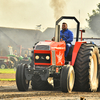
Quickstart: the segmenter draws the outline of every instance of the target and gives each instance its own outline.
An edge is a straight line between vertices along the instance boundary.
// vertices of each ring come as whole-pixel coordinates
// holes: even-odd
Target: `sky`
[[[45,30],[48,27],[55,27],[55,22],[57,19],[56,17],[55,19],[55,14],[59,14],[59,16],[65,15],[68,16],[74,16],[80,21],[81,25],[81,27],[88,27],[88,23],[86,22],[86,18],[88,18],[88,13],[92,14],[92,10],[95,9],[97,9],[97,4],[100,3],[100,0],[4,0],[0,0],[0,27],[10,27],[17,28],[32,29],[36,29],[36,25],[40,25],[41,23],[41,30]],[[74,26],[73,22],[68,22],[71,24],[69,24],[70,26],[68,27],[74,27]],[[55,6],[58,8],[56,9],[60,9],[59,11],[55,11]],[[56,1],[56,4],[53,2],[53,1]],[[57,1],[60,3],[60,4],[57,4]],[[52,5],[52,1],[53,3]]]

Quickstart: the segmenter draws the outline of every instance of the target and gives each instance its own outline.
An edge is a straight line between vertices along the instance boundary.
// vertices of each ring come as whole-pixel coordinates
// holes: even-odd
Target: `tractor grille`
[[[55,52],[56,51],[52,50],[52,65],[56,65],[56,61]]]
[[[50,46],[48,45],[37,45],[35,50],[50,50]]]
[[[51,58],[49,58],[49,60],[46,59],[46,56],[49,56],[50,57],[50,54],[45,54],[35,53],[35,63],[51,63]],[[36,56],[38,56],[38,59],[36,59]]]

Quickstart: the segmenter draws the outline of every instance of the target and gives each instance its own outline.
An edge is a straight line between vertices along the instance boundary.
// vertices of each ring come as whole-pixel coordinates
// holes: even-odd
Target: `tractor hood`
[[[65,46],[66,48],[65,44],[66,46],[65,41],[56,42],[54,41],[41,41],[36,45],[34,50],[64,50],[65,52]]]
[[[34,49],[34,61],[35,63],[33,64],[38,65],[49,65],[47,66],[54,65],[59,66],[64,65],[65,62],[64,53],[66,49],[64,48],[66,48],[66,44],[65,41],[56,42],[54,41],[41,41],[38,43],[37,44]]]

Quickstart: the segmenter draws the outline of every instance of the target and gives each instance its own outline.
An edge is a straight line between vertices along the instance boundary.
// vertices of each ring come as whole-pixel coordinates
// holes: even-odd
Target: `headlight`
[[[35,59],[38,60],[39,58],[38,54],[37,56],[36,54]]]
[[[46,56],[46,60],[49,60],[50,58],[50,56]]]

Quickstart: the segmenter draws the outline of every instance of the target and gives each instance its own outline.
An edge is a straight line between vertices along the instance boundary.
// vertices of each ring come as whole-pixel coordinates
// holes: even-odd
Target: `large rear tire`
[[[53,86],[51,84],[50,85],[46,79],[46,81],[42,81],[40,76],[37,74],[35,74],[32,78],[32,83],[31,81],[32,89],[35,90],[49,90],[53,89]]]
[[[97,47],[95,45],[91,44],[85,44],[87,43],[83,44],[82,44],[77,55],[77,56],[74,67],[75,71],[75,77],[76,75],[75,79],[75,83],[74,90],[81,91],[97,91],[99,79],[99,51]]]
[[[19,66],[18,65],[18,59],[15,57],[10,57],[10,59],[12,63],[12,68]]]
[[[3,69],[7,68],[7,65],[3,62],[1,63],[0,64],[0,68]]]
[[[99,81],[98,84],[99,82],[98,90],[100,93],[100,63],[99,66]],[[100,60],[100,54],[99,55],[99,62]],[[99,48],[99,53],[100,53],[100,49]]]
[[[19,91],[27,91],[29,86],[29,82],[30,81],[26,80],[25,75],[25,66],[26,65],[22,64],[17,67],[16,76],[16,81],[17,87]]]
[[[74,68],[72,66],[68,65],[66,67],[65,65],[62,69],[61,73],[60,82],[61,90],[64,92],[71,92],[73,88],[74,84],[75,78]]]

